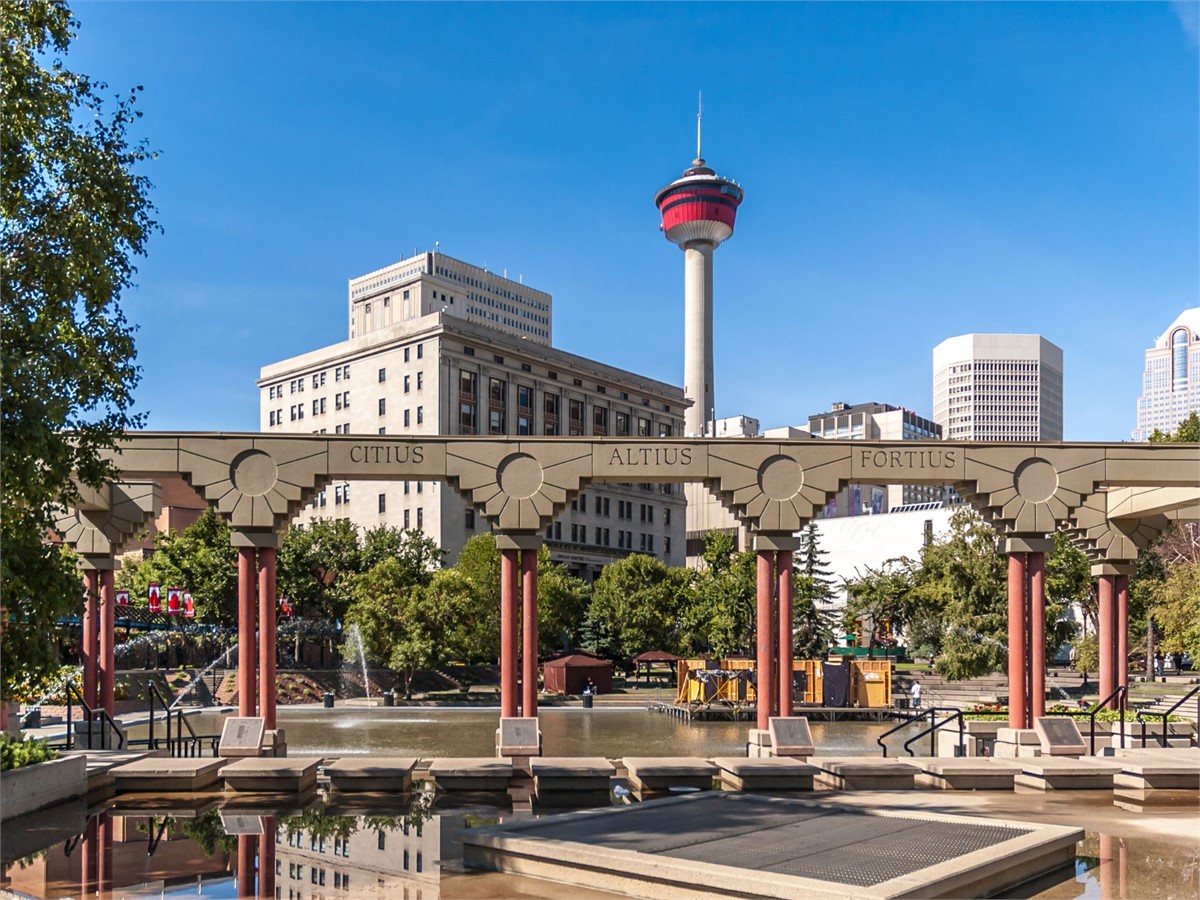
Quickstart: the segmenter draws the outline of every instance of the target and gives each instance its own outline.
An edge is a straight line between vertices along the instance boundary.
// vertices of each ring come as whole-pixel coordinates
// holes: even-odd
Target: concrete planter
[[[82,756],[72,756],[40,763],[0,773],[0,821],[6,821],[61,802],[68,799],[85,795],[87,790],[86,759]]]

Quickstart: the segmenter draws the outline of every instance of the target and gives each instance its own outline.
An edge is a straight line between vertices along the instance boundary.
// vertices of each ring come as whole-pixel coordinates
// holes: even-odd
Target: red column
[[[1028,555],[1030,598],[1030,667],[1031,671],[1030,688],[1030,720],[1045,716],[1045,683],[1046,665],[1045,658],[1046,636],[1045,595],[1045,554],[1041,552],[1033,552]]]
[[[100,571],[100,605],[98,650],[99,664],[99,705],[107,711],[109,715],[113,715],[115,710],[115,588],[114,572],[111,568]]]
[[[501,574],[501,717],[511,718],[518,716],[517,663],[517,608],[516,601],[517,549],[501,549]]]
[[[1099,689],[1101,700],[1107,697],[1116,689],[1115,676],[1115,632],[1116,604],[1114,594],[1115,575],[1101,574],[1098,579],[1099,632],[1098,639],[1098,649],[1100,674]]]
[[[1128,643],[1129,635],[1128,631],[1129,621],[1128,609],[1129,593],[1129,578],[1125,575],[1118,575],[1115,580],[1116,602],[1116,628],[1115,687],[1121,685],[1128,687],[1128,668],[1129,650]]]
[[[276,832],[276,817],[272,816],[263,817],[263,832],[260,838],[258,873],[258,890],[257,894],[260,900],[275,900]]]
[[[777,580],[779,636],[779,715],[785,717],[792,716],[794,709],[793,686],[793,600],[794,596],[793,553],[789,550],[780,550],[777,555]]]
[[[757,728],[767,730],[773,706],[772,663],[772,637],[773,633],[772,598],[775,568],[772,550],[757,550],[757,598],[756,637],[757,645],[756,710]]]
[[[254,547],[239,547],[238,552],[238,698],[238,714],[243,717],[254,716],[256,711],[255,672],[256,668],[255,627],[256,612],[255,607],[255,566],[256,556]],[[241,843],[239,839],[239,855],[241,851]]]
[[[256,836],[242,834],[237,836],[236,885],[238,897],[243,898],[254,897],[254,865]]]
[[[1007,582],[1009,647],[1008,652],[1009,706],[1009,728],[1028,728],[1025,688],[1026,662],[1027,658],[1025,608],[1026,554],[1018,552],[1008,554],[1008,578]]]
[[[538,714],[538,663],[537,550],[525,549],[521,551],[522,599],[522,630],[523,634],[522,649],[522,679],[523,683],[522,716],[536,718]]]
[[[260,713],[265,721],[265,728],[271,730],[276,729],[276,619],[275,606],[276,584],[276,548],[263,547],[258,550],[259,684],[259,697]]]
[[[99,615],[98,605],[99,599],[99,572],[95,569],[85,569],[83,578],[86,595],[85,604],[82,620],[82,638],[81,659],[83,671],[83,700],[90,707],[94,709],[97,705],[98,647]]]

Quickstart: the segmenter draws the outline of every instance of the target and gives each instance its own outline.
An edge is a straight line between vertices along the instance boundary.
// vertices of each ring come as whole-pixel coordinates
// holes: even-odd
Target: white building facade
[[[515,282],[492,281],[492,295],[505,298],[502,322],[428,306],[435,286],[439,305],[445,284],[439,277],[421,270],[379,278],[373,293],[356,293],[351,281],[350,339],[263,367],[259,376],[260,430],[266,433],[405,434],[656,437],[683,434],[682,389],[553,348],[534,334],[518,333],[513,321],[549,333],[550,296]],[[577,575],[591,581],[607,563],[636,551],[656,556],[669,565],[684,564],[685,499],[680,485],[613,484],[590,487],[545,532],[551,555]],[[365,529],[381,525],[420,529],[445,550],[451,565],[470,536],[489,530],[486,522],[442,482],[353,481],[331,483],[297,519],[344,518]],[[522,294],[545,306],[547,322],[514,313],[509,297]],[[429,254],[431,270],[469,272],[474,268],[445,256]],[[391,309],[391,320],[364,318],[372,316]],[[521,310],[541,315],[541,306]],[[477,297],[475,283],[465,282]],[[403,290],[411,291],[405,307]]]
[[[1137,403],[1137,425],[1132,435],[1134,441],[1146,441],[1156,429],[1166,433],[1172,432],[1194,411],[1200,410],[1200,307],[1193,307],[1183,311],[1146,352],[1141,396]]]
[[[1061,349],[1040,335],[1020,334],[967,334],[946,339],[933,349],[933,419],[942,429],[943,438],[949,440],[1003,441],[1061,441],[1063,437],[1063,357]]]

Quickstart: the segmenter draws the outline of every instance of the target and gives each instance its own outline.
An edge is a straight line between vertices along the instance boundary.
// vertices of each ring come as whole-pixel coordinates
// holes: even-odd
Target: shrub
[[[7,771],[55,759],[58,754],[57,750],[49,748],[44,741],[35,740],[25,741],[5,735],[0,735],[0,771]]]

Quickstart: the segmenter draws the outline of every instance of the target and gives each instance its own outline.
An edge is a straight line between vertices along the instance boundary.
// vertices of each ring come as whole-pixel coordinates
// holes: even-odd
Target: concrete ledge
[[[117,792],[198,792],[209,788],[217,782],[223,767],[229,765],[226,760],[218,758],[192,758],[146,757],[116,767],[111,770]]]
[[[726,790],[747,791],[811,791],[817,770],[812,766],[788,757],[753,758],[731,757],[714,758],[714,764],[719,768],[722,787]]]
[[[330,786],[333,790],[347,792],[375,791],[403,793],[410,789],[412,771],[417,763],[415,758],[368,756],[356,757],[344,757],[326,765],[324,770],[330,781]]]
[[[87,791],[86,760],[80,756],[69,756],[7,771],[0,773],[0,821],[6,821],[61,802],[72,798],[84,796]]]
[[[1021,759],[1014,780],[1015,786],[1039,791],[1056,790],[1106,790],[1112,788],[1114,776],[1120,771],[1120,766],[1093,758],[1078,759],[1059,757],[1041,757],[1034,759]]]
[[[535,784],[535,792],[539,800],[543,800],[549,794],[559,793],[602,792],[607,794],[615,768],[607,759],[600,757],[557,757],[553,758],[536,758],[531,761],[531,771]]]
[[[1173,760],[1164,754],[1158,757],[1113,760],[1120,768],[1112,780],[1116,788],[1130,788],[1138,790],[1200,790],[1200,762],[1197,758]]]
[[[150,757],[166,757],[166,751],[161,749],[153,750],[134,751],[72,750],[60,752],[60,757],[81,756],[86,760],[87,784],[88,796],[115,790],[115,778],[112,773],[113,769],[131,762]]]
[[[932,758],[918,758],[908,763],[919,769],[914,782],[919,787],[946,790],[1013,790],[1017,766],[1010,764],[993,762],[985,758],[970,758],[936,757]]]
[[[914,781],[917,769],[899,760],[892,758],[883,759],[864,757],[810,757],[807,762],[818,770],[814,779],[815,787],[836,790],[910,790],[914,788]]]
[[[512,760],[505,758],[451,758],[434,760],[430,763],[429,774],[439,788],[446,791],[506,791],[513,772]]]
[[[718,768],[707,760],[692,757],[662,758],[625,757],[622,762],[628,773],[628,779],[636,791],[664,791],[674,787],[688,787],[712,791],[714,778],[718,773]]]
[[[280,758],[246,758],[225,764],[221,771],[226,791],[253,793],[301,793],[315,789],[318,759]]]

